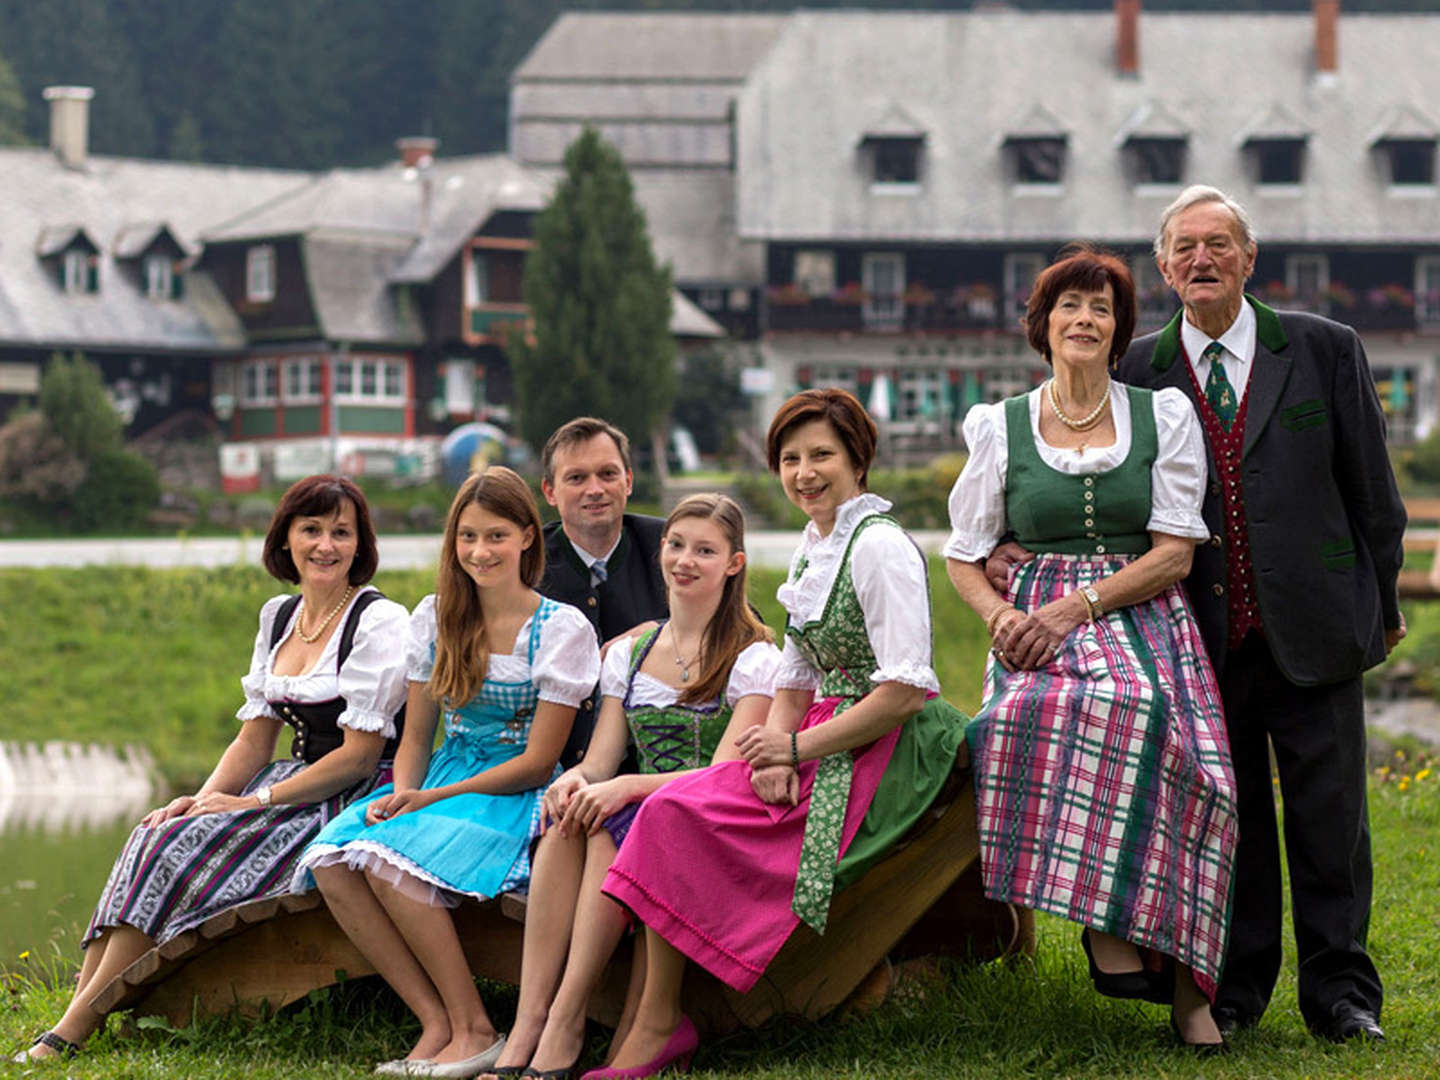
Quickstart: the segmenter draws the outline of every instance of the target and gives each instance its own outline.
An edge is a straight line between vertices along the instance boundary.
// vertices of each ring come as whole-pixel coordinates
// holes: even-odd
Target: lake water
[[[78,943],[116,855],[137,820],[162,798],[151,758],[143,748],[112,749],[57,741],[48,743],[0,743],[0,969],[12,969],[59,955],[78,966]],[[20,959],[28,950],[31,961]]]

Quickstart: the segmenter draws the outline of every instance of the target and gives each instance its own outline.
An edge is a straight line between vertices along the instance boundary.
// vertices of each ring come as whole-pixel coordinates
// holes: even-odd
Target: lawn
[[[1172,1047],[1163,1009],[1099,998],[1090,988],[1073,926],[1041,916],[1035,961],[974,967],[947,963],[932,980],[915,980],[868,1016],[811,1024],[786,1021],[705,1044],[695,1062],[699,1075],[721,1077],[1440,1077],[1440,861],[1440,781],[1425,757],[1403,751],[1374,770],[1370,792],[1378,887],[1370,943],[1386,985],[1386,1045],[1333,1047],[1305,1034],[1295,1003],[1293,955],[1288,959],[1273,1006],[1259,1029],[1237,1039],[1232,1054],[1221,1060],[1194,1060]],[[0,739],[55,738],[148,743],[170,778],[190,781],[204,774],[234,731],[233,716],[261,602],[277,589],[260,571],[236,567],[220,571],[105,569],[0,572],[0,662],[7,708],[0,715]],[[127,1032],[120,1018],[68,1067],[11,1068],[12,1075],[136,1078],[245,1077],[249,1080],[367,1075],[373,1062],[403,1050],[411,1024],[388,991],[368,980],[314,995],[311,1001],[254,1024],[228,1017],[176,1033],[148,1025]],[[0,1015],[0,1049],[17,1048],[62,1010],[73,959],[38,943],[26,959],[6,957],[7,1008]],[[937,566],[931,566],[937,666],[947,696],[968,712],[977,704],[984,629],[955,602]],[[411,606],[430,588],[427,573],[382,574],[377,582],[391,597]],[[779,575],[761,571],[751,590],[772,626],[782,625],[772,597]],[[514,989],[487,985],[484,995],[502,1026],[514,1012]]]

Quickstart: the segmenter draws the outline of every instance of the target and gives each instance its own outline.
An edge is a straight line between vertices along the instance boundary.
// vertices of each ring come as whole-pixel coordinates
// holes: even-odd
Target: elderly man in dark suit
[[[605,420],[583,416],[566,423],[550,436],[542,452],[542,490],[548,502],[557,508],[561,520],[545,527],[546,570],[538,589],[545,596],[576,606],[589,617],[602,644],[640,623],[667,615],[667,599],[658,561],[663,519],[624,512],[633,484],[628,438]],[[599,702],[598,690],[580,705],[561,761],[568,766],[577,763],[588,744]]]
[[[1299,1005],[1310,1029],[1324,1038],[1380,1040],[1381,981],[1366,950],[1372,871],[1366,799],[1366,749],[1361,673],[1381,661],[1406,632],[1397,597],[1405,514],[1386,451],[1385,423],[1361,341],[1351,328],[1315,315],[1273,311],[1243,292],[1258,249],[1245,209],[1217,189],[1198,185],[1184,191],[1164,213],[1155,248],[1158,266],[1185,309],[1165,329],[1135,341],[1119,364],[1119,380],[1149,387],[1177,386],[1191,396],[1206,432],[1211,474],[1203,512],[1213,536],[1197,548],[1187,586],[1221,685],[1238,784],[1240,825],[1231,938],[1214,1012],[1222,1032],[1255,1024],[1269,1002],[1281,961],[1281,881],[1269,744],[1278,767],[1299,965]]]

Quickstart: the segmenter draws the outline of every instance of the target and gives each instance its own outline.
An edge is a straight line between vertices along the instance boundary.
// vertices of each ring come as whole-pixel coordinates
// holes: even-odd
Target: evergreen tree
[[[205,160],[204,146],[198,123],[193,114],[187,109],[181,113],[170,134],[167,150],[167,157],[172,160],[186,162],[200,162]]]
[[[669,268],[657,266],[648,238],[645,220],[619,153],[589,127],[566,151],[563,176],[550,203],[535,221],[535,246],[525,266],[525,292],[535,326],[533,346],[517,334],[510,345],[523,437],[538,448],[556,427],[577,415],[596,414],[620,426],[636,443],[663,430],[675,393],[675,346],[669,331],[671,278]]]

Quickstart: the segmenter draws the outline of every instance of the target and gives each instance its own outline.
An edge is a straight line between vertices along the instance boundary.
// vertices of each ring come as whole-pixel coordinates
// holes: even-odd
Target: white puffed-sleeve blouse
[[[925,560],[911,539],[897,526],[884,522],[868,527],[857,538],[851,554],[851,577],[862,609],[868,639],[878,666],[868,674],[872,683],[898,682],[938,693],[939,684],[931,663],[931,621]],[[820,619],[856,528],[865,517],[890,510],[891,502],[871,493],[861,493],[839,506],[831,533],[823,538],[813,521],[806,526],[785,583],[777,590],[777,597],[796,626]],[[786,637],[775,689],[818,689],[822,674],[812,667],[793,641]]]
[[[725,703],[733,708],[741,698],[751,695],[773,697],[775,676],[780,664],[781,651],[770,642],[753,642],[737,656],[731,670],[725,693]],[[625,696],[629,679],[629,667],[638,636],[622,638],[612,644],[604,659],[600,683],[602,695],[623,700]],[[677,689],[643,672],[637,672],[631,704],[664,708],[674,704],[680,695]]]
[[[972,406],[963,425],[970,456],[948,499],[952,530],[942,554],[968,563],[986,558],[1006,532],[1005,502],[1008,450],[1004,402]],[[1207,467],[1203,430],[1188,397],[1179,388],[1169,387],[1154,391],[1151,397],[1158,444],[1157,457],[1151,469],[1152,511],[1146,529],[1201,541],[1210,535],[1201,515]],[[1112,446],[1076,450],[1051,447],[1040,439],[1039,427],[1043,385],[1027,394],[1031,429],[1038,453],[1048,466],[1069,475],[1104,473],[1122,464],[1129,453],[1133,428],[1129,396],[1123,384],[1111,381],[1110,394],[1116,438]]]
[[[485,678],[511,682],[530,681],[536,686],[540,700],[576,707],[595,687],[600,671],[599,651],[593,627],[582,613],[571,605],[560,603],[541,627],[533,669],[527,659],[532,617],[522,624],[510,654],[490,654]],[[411,617],[404,653],[406,671],[411,682],[428,682],[433,670],[436,633],[435,597],[432,593],[420,601]]]
[[[347,707],[337,719],[339,726],[394,737],[393,716],[405,699],[408,688],[402,659],[408,616],[405,607],[384,597],[374,601],[361,613],[349,655],[337,674],[337,660],[341,630],[357,597],[375,589],[368,586],[357,591],[345,611],[337,615],[338,623],[318,661],[308,673],[290,676],[276,675],[271,670],[276,652],[293,631],[303,605],[298,605],[283,636],[273,649],[270,644],[275,618],[290,594],[273,597],[262,606],[249,673],[241,679],[246,701],[236,714],[241,721],[259,717],[278,719],[269,701],[312,703],[344,698]]]

